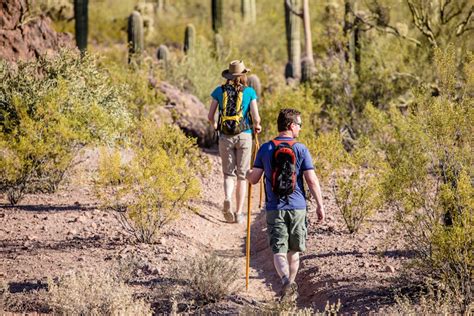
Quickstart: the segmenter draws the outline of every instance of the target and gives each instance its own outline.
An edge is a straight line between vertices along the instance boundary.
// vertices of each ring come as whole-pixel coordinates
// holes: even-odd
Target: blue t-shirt
[[[249,114],[250,108],[250,102],[253,100],[257,100],[257,96],[255,90],[251,87],[245,87],[243,91],[242,102],[242,113],[248,125],[251,126],[250,118],[248,114]],[[219,105],[219,111],[223,110],[222,109],[223,93],[222,86],[218,86],[211,94],[211,97],[217,101],[218,101]],[[243,131],[243,132],[248,133],[252,133],[252,129],[248,129]]]
[[[272,175],[272,166],[271,168],[273,154],[275,147],[271,141],[263,144],[260,148],[258,152],[254,163],[254,167],[264,170],[266,190],[266,210],[281,210],[302,209],[306,209],[306,199],[303,184],[303,171],[314,169],[311,156],[306,146],[300,143],[294,143],[293,148],[295,152],[296,160],[296,169],[297,183],[294,192],[288,196],[288,201],[286,197],[279,197],[273,193],[271,181]],[[291,137],[277,137],[276,140],[293,140]]]

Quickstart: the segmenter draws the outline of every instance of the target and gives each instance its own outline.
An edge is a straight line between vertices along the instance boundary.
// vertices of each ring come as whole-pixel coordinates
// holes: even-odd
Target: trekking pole
[[[262,207],[263,198],[264,184],[264,180],[260,180],[260,190],[259,195],[260,193],[259,205],[259,209],[263,208]],[[259,143],[258,136],[256,133],[255,137],[256,147],[256,151],[258,151],[260,146]],[[254,159],[255,161],[255,156]]]
[[[247,202],[248,206],[247,219],[247,226],[246,249],[246,290],[248,290],[249,286],[249,277],[250,255],[250,235],[251,213],[251,205],[252,197],[251,190],[252,186],[249,180],[248,187],[248,195]],[[252,168],[256,155],[258,143],[258,137],[256,133],[255,136],[255,142],[256,140],[255,146],[252,146],[253,152],[252,150],[252,155],[250,163],[250,168]]]

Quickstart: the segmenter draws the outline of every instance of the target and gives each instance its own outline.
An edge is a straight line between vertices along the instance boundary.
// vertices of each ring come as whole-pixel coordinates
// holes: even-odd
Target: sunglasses
[[[294,124],[298,125],[301,129],[302,126],[302,122],[294,122]]]

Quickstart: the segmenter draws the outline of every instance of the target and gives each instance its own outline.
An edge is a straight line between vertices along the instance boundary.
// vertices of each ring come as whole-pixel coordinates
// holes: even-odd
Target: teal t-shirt
[[[257,96],[255,90],[251,87],[245,87],[243,91],[242,102],[242,113],[248,125],[251,126],[249,111],[250,111],[250,104],[252,100],[257,100]],[[219,105],[219,111],[223,110],[222,109],[223,93],[222,86],[218,86],[211,94],[211,97],[217,101]],[[242,132],[248,133],[252,133],[252,129],[247,129]]]

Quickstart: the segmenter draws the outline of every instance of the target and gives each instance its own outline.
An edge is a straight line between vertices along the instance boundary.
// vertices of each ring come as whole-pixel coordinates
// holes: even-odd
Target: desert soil
[[[223,195],[220,159],[216,149],[208,149],[203,153],[210,159],[212,168],[208,177],[202,179],[202,197],[192,203],[193,211],[183,211],[181,218],[162,231],[156,244],[135,244],[130,236],[124,233],[114,216],[98,209],[98,202],[94,196],[91,179],[97,167],[97,150],[88,150],[83,154],[57,193],[29,195],[16,206],[9,206],[5,196],[0,197],[0,282],[8,284],[10,302],[0,308],[7,312],[48,312],[47,306],[35,296],[35,290],[46,288],[46,280],[80,269],[95,270],[107,269],[126,254],[132,254],[147,262],[148,281],[134,284],[138,291],[153,300],[153,288],[166,280],[171,266],[202,254],[214,252],[235,261],[241,269],[240,283],[244,286],[238,293],[224,302],[207,307],[206,311],[214,311],[222,313],[237,313],[247,306],[256,306],[276,300],[280,285],[272,264],[272,257],[267,242],[264,211],[259,210],[259,185],[253,188],[250,277],[249,290],[245,291],[245,246],[246,224],[230,224],[225,222],[221,213]],[[348,233],[342,217],[336,207],[331,189],[323,186],[323,195],[326,206],[327,218],[324,224],[315,226],[315,212],[309,212],[309,233],[306,252],[302,254],[300,271],[296,280],[299,285],[298,306],[323,310],[327,302],[336,303],[339,299],[342,313],[369,314],[393,303],[392,290],[404,262],[408,259],[399,242],[390,238],[392,234],[392,222],[390,212],[386,211],[374,215],[362,231],[354,235]],[[166,302],[156,299],[152,305],[158,312],[167,310]]]

